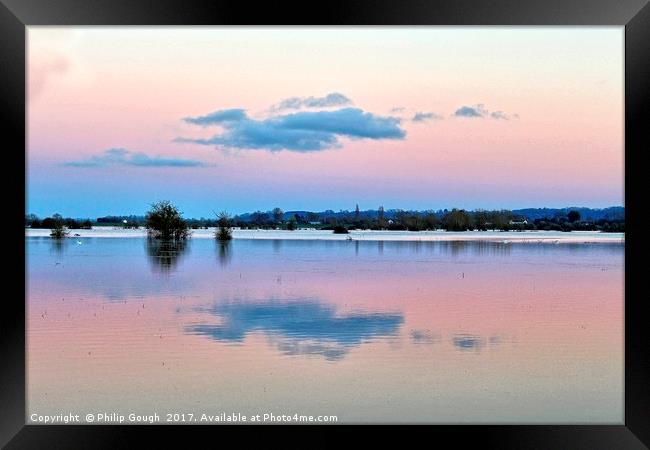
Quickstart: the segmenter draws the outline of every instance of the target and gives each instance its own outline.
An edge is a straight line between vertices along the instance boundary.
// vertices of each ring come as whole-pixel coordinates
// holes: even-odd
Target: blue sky
[[[165,199],[175,202],[188,217],[211,217],[214,210],[226,210],[234,214],[279,206],[285,210],[374,209],[379,207],[404,209],[561,207],[572,206],[602,207],[623,205],[623,27],[249,27],[28,27],[28,79],[27,212],[44,216],[56,213],[80,218],[116,214],[144,214],[152,202]]]

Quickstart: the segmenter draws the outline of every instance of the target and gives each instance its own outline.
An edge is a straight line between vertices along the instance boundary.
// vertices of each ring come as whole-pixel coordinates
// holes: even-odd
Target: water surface
[[[26,242],[27,268],[27,414],[94,413],[101,411],[144,414],[168,412],[337,415],[339,422],[509,423],[623,423],[623,244],[602,243],[578,244],[476,242],[414,242],[236,239],[225,246],[209,239],[192,239],[182,248],[152,242],[142,238],[72,238],[59,243],[45,237],[27,237]]]

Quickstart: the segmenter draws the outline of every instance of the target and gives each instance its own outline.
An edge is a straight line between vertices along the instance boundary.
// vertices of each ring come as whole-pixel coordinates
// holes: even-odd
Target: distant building
[[[528,224],[528,222],[525,218],[523,221],[518,221],[510,220],[509,223],[511,225],[524,225]]]
[[[312,225],[321,225],[321,222],[319,221],[310,221],[309,224]]]

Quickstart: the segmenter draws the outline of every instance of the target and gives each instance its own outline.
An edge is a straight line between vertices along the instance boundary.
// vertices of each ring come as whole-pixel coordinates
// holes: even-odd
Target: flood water
[[[607,243],[575,244],[472,242],[414,242],[236,239],[224,245],[209,239],[191,239],[181,248],[137,238],[71,238],[58,243],[46,237],[27,237],[27,421],[31,414],[81,414],[104,412],[147,414],[202,413],[337,415],[339,423],[623,423],[623,368],[624,244]]]

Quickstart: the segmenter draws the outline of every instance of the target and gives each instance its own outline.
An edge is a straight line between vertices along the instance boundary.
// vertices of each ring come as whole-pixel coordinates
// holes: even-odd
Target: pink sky
[[[212,209],[224,208],[236,213],[279,206],[285,209],[353,209],[357,202],[363,210],[383,205],[388,208],[494,208],[586,206],[599,207],[623,204],[623,27],[452,28],[444,27],[253,28],[29,27],[28,38],[28,212],[85,216],[119,213],[142,213],[150,202],[167,197],[192,216],[209,216]],[[323,110],[336,111],[350,106],[379,118],[396,117],[405,138],[361,138],[333,133],[340,146],[316,151],[277,150],[177,142],[176,138],[208,138],[226,132],[222,125],[200,127],[181,120],[231,108],[243,108],[254,126],[272,117]],[[352,103],[334,107],[271,111],[271,107],[290,97],[323,97],[331,93],[342,93]],[[123,161],[105,164],[104,152],[113,147],[147,155],[146,164]],[[487,117],[457,117],[455,111],[482,104]],[[411,121],[417,112],[436,114],[440,118],[417,122]],[[200,168],[174,165],[178,160],[203,163]],[[499,110],[510,119],[491,118]]]

